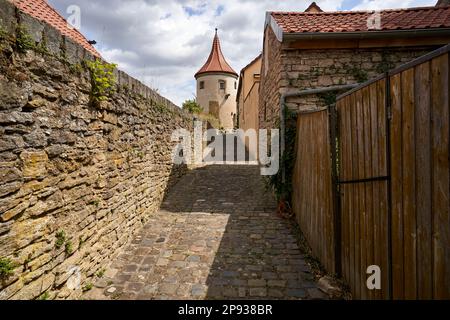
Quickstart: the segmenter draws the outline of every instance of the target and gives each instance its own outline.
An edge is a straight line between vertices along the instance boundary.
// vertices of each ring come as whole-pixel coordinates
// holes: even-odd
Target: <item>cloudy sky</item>
[[[94,0],[48,0],[64,17],[68,17],[67,8],[71,5],[78,5],[81,10],[81,31],[88,39],[97,41],[96,47],[107,61],[117,63],[121,69],[142,81],[180,106],[184,100],[195,97],[195,84],[194,75],[208,58],[215,27],[219,28],[222,49],[228,61],[237,72],[261,52],[265,11],[302,11],[313,1],[291,0],[287,1],[267,0]],[[436,0],[318,0],[318,4],[324,11],[400,8],[435,5]]]

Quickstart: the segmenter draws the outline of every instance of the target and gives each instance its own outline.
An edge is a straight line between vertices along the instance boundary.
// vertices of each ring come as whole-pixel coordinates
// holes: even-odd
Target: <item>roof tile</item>
[[[272,16],[285,33],[321,33],[344,32],[370,32],[375,30],[369,29],[367,21],[375,11],[340,11],[338,12],[271,12]],[[433,28],[450,28],[450,6],[442,7],[428,7],[388,10],[384,10],[380,12],[381,16],[381,30],[385,31],[394,30],[426,29]]]
[[[79,31],[74,28],[69,28],[66,20],[54,9],[48,4],[46,0],[8,0],[11,2],[19,9],[24,12],[41,21],[48,23],[64,35],[70,38],[82,46],[91,53],[96,56],[100,58],[100,54],[98,52]]]
[[[196,79],[200,74],[214,72],[220,72],[232,74],[238,76],[237,74],[227,62],[221,50],[220,42],[219,38],[217,34],[217,28],[216,33],[213,42],[212,48],[209,57],[204,65],[195,75]]]

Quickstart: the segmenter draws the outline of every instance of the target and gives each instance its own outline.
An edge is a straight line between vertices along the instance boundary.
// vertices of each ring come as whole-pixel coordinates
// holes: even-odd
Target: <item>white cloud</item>
[[[98,43],[97,48],[108,61],[118,63],[120,68],[152,87],[159,89],[159,92],[179,105],[185,100],[191,98],[195,92],[194,74],[203,64],[208,56],[215,27],[218,27],[224,54],[230,64],[237,72],[261,52],[265,11],[302,11],[312,2],[293,0],[284,1],[262,0],[137,0],[49,0],[50,4],[56,7],[63,15],[69,5],[74,4],[81,6],[82,22],[82,31],[90,39],[95,39]],[[316,2],[326,11],[334,11],[340,9],[377,9],[431,5],[437,0],[365,0],[360,1],[344,0],[320,0]]]

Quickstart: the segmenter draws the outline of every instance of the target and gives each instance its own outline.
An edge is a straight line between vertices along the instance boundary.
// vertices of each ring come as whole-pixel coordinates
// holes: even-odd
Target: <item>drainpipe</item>
[[[285,184],[286,175],[285,168],[282,158],[284,154],[285,148],[285,113],[284,111],[287,98],[292,97],[299,97],[316,94],[338,91],[350,90],[360,85],[361,84],[349,84],[347,85],[341,85],[311,89],[308,89],[295,92],[285,93],[281,95],[280,100],[280,159],[282,174],[282,183]],[[301,113],[301,111],[297,111],[296,113]]]

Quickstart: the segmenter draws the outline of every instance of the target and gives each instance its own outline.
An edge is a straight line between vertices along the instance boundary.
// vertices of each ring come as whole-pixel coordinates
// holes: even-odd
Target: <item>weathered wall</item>
[[[268,59],[268,63],[263,60],[263,66],[260,94],[260,106],[259,115],[261,128],[268,128],[277,124],[279,116],[279,100],[282,93],[297,91],[305,89],[363,82],[375,77],[380,74],[425,54],[436,48],[435,46],[423,47],[394,47],[385,49],[381,48],[355,49],[326,49],[314,50],[288,49],[277,40],[270,26],[266,31],[266,43],[263,49],[269,53],[262,58]],[[288,107],[293,110],[301,110],[316,108],[324,106],[327,97],[314,95],[300,98],[289,98],[287,102]],[[269,66],[267,74],[264,70],[266,65]]]
[[[261,57],[247,66],[245,70],[241,71],[241,76],[240,81],[241,89],[239,92],[238,106],[239,110],[239,128],[244,130],[251,129],[258,129],[258,116],[259,94],[259,87],[261,68]]]
[[[173,166],[171,160],[172,147],[171,132],[180,127],[191,129],[193,119],[171,103],[123,72],[116,72],[117,90],[109,100],[95,107],[88,102],[91,90],[90,75],[80,64],[83,60],[92,58],[84,49],[63,37],[52,28],[18,12],[7,2],[0,0],[0,14],[2,35],[0,60],[0,259],[12,261],[15,266],[11,275],[0,278],[0,299],[34,299],[44,294],[50,298],[73,298],[81,295],[82,289],[69,290],[66,284],[71,267],[80,267],[82,284],[89,286],[95,274],[105,266],[157,210],[166,190],[187,169],[182,166]],[[14,50],[18,41],[8,37],[17,29],[17,23],[21,24],[34,39],[41,44],[23,54]]]
[[[204,111],[215,115],[220,121],[220,125],[225,129],[230,129],[234,128],[234,116],[237,112],[236,96],[237,94],[237,78],[231,75],[223,73],[224,74],[208,74],[200,75],[197,80],[197,101]],[[226,89],[224,90],[219,88],[219,81],[223,81],[222,80],[226,82]],[[218,103],[219,110],[210,110],[210,105],[217,105]],[[200,82],[204,81],[204,89],[200,89]]]
[[[279,128],[276,124],[279,114],[280,87],[279,86],[283,69],[281,58],[281,43],[277,40],[275,35],[270,27],[267,27],[265,31],[261,73],[259,109],[259,128],[262,129]]]

